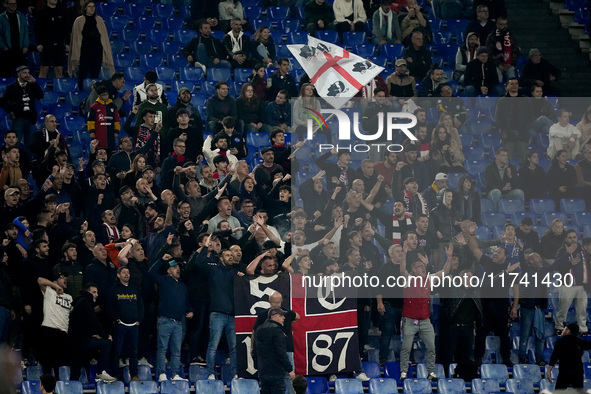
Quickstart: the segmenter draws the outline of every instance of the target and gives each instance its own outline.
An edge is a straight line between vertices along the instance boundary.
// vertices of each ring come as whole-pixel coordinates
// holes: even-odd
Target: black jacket
[[[464,86],[473,86],[478,89],[483,86],[486,86],[489,90],[499,83],[496,69],[497,69],[493,61],[489,59],[487,62],[483,63],[478,59],[474,59],[467,64],[464,76]]]
[[[34,124],[37,120],[37,113],[35,101],[43,99],[44,95],[43,91],[37,82],[27,83],[24,87],[21,87],[18,80],[8,86],[3,97],[3,107],[8,114],[13,113],[16,118],[23,118],[30,121]],[[25,103],[29,103],[26,106]]]
[[[200,36],[194,38],[188,43],[186,47],[182,49],[182,52],[185,57],[192,56],[196,61],[197,57],[197,51],[199,44],[204,44],[207,52],[207,56],[212,59],[216,58],[224,60],[227,56],[225,49],[220,40],[212,36],[206,37],[200,35]],[[215,8],[217,9],[217,5]]]
[[[93,335],[98,335],[102,338],[106,339],[108,335],[98,318],[94,310],[94,304],[92,294],[84,290],[80,292],[79,296],[74,299],[73,308],[70,315],[68,332],[71,339],[71,346],[76,347],[82,347],[85,343],[91,339]]]
[[[144,305],[140,290],[135,286],[131,284],[127,286],[123,285],[120,281],[111,288],[107,307],[107,311],[113,322],[120,321],[127,324],[132,324],[135,322],[140,322],[143,320],[144,310]]]
[[[280,324],[272,320],[268,320],[255,331],[255,346],[256,352],[255,356],[258,362],[258,371],[259,377],[264,376],[284,376],[286,372],[291,372],[293,369],[286,353],[286,342],[287,338],[285,334],[282,330]]]
[[[583,375],[584,373],[583,366],[581,358],[583,354],[583,350],[591,350],[591,342],[578,338],[573,335],[566,335],[568,336],[563,336],[556,341],[553,353],[550,358],[549,365],[554,366],[558,363],[560,363],[560,372],[565,372],[569,375],[578,374]]]

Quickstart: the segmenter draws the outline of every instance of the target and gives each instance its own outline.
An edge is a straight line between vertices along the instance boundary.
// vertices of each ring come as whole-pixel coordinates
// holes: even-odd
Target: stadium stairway
[[[552,13],[549,3],[539,0],[507,0],[506,3],[510,28],[516,36],[518,44],[521,48],[521,54],[527,56],[531,48],[538,48],[549,62],[562,69],[561,79],[559,85],[563,97],[589,97],[591,92],[588,88],[588,84],[591,79],[591,69],[588,58],[581,54],[577,42],[573,41],[567,29],[561,27],[559,16]]]

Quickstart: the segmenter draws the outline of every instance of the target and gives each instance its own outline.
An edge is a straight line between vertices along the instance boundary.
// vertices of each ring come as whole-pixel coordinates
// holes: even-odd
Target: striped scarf
[[[392,242],[394,244],[400,244],[402,236],[402,234],[400,230],[400,226],[399,219],[395,216],[397,215],[393,215],[393,221]],[[407,228],[412,226],[412,220],[410,216],[406,214],[405,215],[405,220]]]

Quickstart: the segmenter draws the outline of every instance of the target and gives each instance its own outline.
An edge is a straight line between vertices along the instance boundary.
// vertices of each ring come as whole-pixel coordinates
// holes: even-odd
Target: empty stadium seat
[[[486,213],[485,212],[481,213],[481,219],[483,224],[489,226],[503,226],[506,224],[507,220],[505,214],[497,212],[490,212]]]
[[[540,392],[544,390],[547,390],[553,392],[555,391],[556,382],[554,379],[553,383],[550,383],[547,379],[543,379],[539,382],[540,388]]]
[[[180,79],[185,81],[192,82],[202,82],[203,80],[203,69],[200,67],[182,67],[180,70]]]
[[[591,225],[591,212],[576,212],[573,216],[574,223],[578,226],[581,227]]]
[[[184,45],[188,44],[191,40],[192,38],[197,37],[198,33],[197,32],[193,30],[183,29],[179,29],[174,32],[174,40],[179,42]]]
[[[585,375],[585,379],[591,379],[591,363],[587,362],[588,363],[583,363],[584,371]]]
[[[480,159],[482,160],[466,160],[464,164],[464,167],[470,176],[475,176],[480,173],[484,173],[487,165],[491,162],[488,160]]]
[[[163,42],[168,41],[169,37],[170,34],[168,30],[157,29],[153,29],[148,31],[147,39],[153,44],[159,45],[159,44]]]
[[[170,82],[175,79],[176,79],[176,71],[173,69],[168,67],[164,67],[160,66],[162,67],[156,67],[155,70],[157,74],[158,80],[166,82]]]
[[[56,394],[83,394],[83,388],[81,382],[77,381],[58,381],[56,385]]]
[[[43,374],[42,366],[38,365],[36,366],[28,366],[26,369],[26,379],[29,380],[39,380],[41,375]]]
[[[170,17],[161,19],[162,29],[168,30],[172,34],[174,35],[174,31],[185,25],[184,20],[182,17],[177,17],[174,16]]]
[[[574,215],[575,213],[584,212],[586,211],[585,201],[582,199],[576,198],[578,199],[560,199],[560,211],[566,213],[570,215]]]
[[[145,10],[146,9],[139,4],[135,3],[126,3],[124,7],[124,14],[129,17],[135,18],[140,17],[144,12]]]
[[[481,379],[493,379],[497,380],[500,384],[504,384],[505,381],[509,378],[507,366],[503,364],[482,364],[481,369]]]
[[[227,68],[220,68],[212,67],[207,69],[207,80],[210,81],[227,81],[227,82],[231,81],[231,77],[230,74],[231,70]]]
[[[366,361],[362,362],[363,370],[369,378],[377,378],[381,377],[381,374],[378,362],[376,362]]]
[[[398,393],[398,389],[396,380],[387,378],[374,378],[369,381],[369,394],[389,394]],[[312,394],[312,392],[309,393]]]
[[[343,35],[343,42],[345,42],[348,46],[352,46],[360,44],[364,44],[367,42],[366,33],[364,32],[345,32]]]
[[[506,391],[515,394],[530,394],[534,393],[534,389],[533,382],[528,379],[506,379]]]
[[[316,38],[330,43],[337,44],[338,40],[338,34],[336,31],[332,30],[318,30],[316,33]]]
[[[476,233],[475,235],[478,239],[486,241],[491,240],[491,230],[489,226],[485,225],[481,225],[477,227]]]
[[[400,362],[396,362],[392,361],[393,362],[386,362],[385,367],[384,365],[385,376],[386,378],[390,378],[394,379],[397,381],[401,380],[400,379]]]
[[[157,382],[153,381],[131,381],[129,385],[129,394],[149,394],[158,392],[158,386]]]
[[[443,394],[456,394],[465,393],[466,391],[465,383],[463,379],[454,378],[450,379],[442,379],[440,378],[437,383],[438,383],[438,393]]]
[[[482,198],[480,199],[481,203],[481,212],[494,212],[495,210],[494,204],[493,201],[487,198]]]
[[[404,48],[403,44],[384,44],[381,48],[380,54],[385,56],[389,59],[388,60],[392,62],[392,65],[395,61],[395,60],[401,57],[404,50]]]
[[[288,6],[270,6],[272,7],[267,7],[267,18],[275,21],[284,20],[289,18],[290,11]]]
[[[223,382],[219,380],[210,380],[204,379],[206,380],[200,380],[195,383],[195,392],[201,394],[224,394],[225,391]]]
[[[475,394],[487,394],[495,392],[499,392],[500,390],[499,382],[495,379],[473,379],[471,385],[471,392]]]
[[[209,374],[206,368],[198,365],[190,365],[189,372],[189,381],[194,383],[200,380],[207,379],[209,375]]]
[[[157,54],[150,53],[148,54],[144,54],[140,56],[140,67],[146,71],[148,70],[152,70],[162,65],[163,61],[163,60],[162,56]]]
[[[307,389],[307,393],[312,394],[329,394],[329,387],[327,379],[323,377],[311,376],[306,378],[308,385]],[[371,380],[370,382],[370,391],[371,389]]]
[[[416,379],[406,378],[403,383],[403,389],[405,394],[432,394],[431,382],[427,379]]]
[[[153,53],[153,49],[152,44],[151,42],[138,40],[139,41],[135,41],[130,44],[130,53],[136,55],[134,56],[139,56]]]
[[[462,149],[463,152],[466,159],[467,160],[471,161],[476,160],[481,160],[486,159],[486,153],[485,149],[481,146],[469,145],[464,145]]]
[[[53,82],[54,86],[53,90],[56,92],[66,94],[66,93],[78,90],[78,86],[77,81],[75,78],[54,78]]]
[[[125,53],[120,53],[115,56],[114,57],[114,62],[115,68],[119,70],[124,69],[133,65],[135,61],[135,57],[131,54]]]
[[[162,393],[173,394],[182,394],[189,393],[190,387],[188,381],[176,380],[168,380],[161,383],[160,388]]]
[[[428,376],[428,372],[426,364],[422,363],[418,363],[420,364],[417,364],[417,378],[427,378]],[[442,364],[435,364],[435,373],[438,378],[445,378],[445,374],[444,369]]]
[[[288,34],[287,39],[288,44],[306,44],[307,42],[307,33],[297,32],[292,32]]]
[[[131,43],[139,40],[141,36],[141,32],[139,30],[135,29],[126,29],[122,31],[121,30],[121,34],[120,38],[125,42],[129,44],[131,44]]]
[[[173,80],[171,86],[172,90],[178,92],[178,91],[181,87],[185,87],[187,88],[192,92],[193,92],[195,87],[195,83],[190,81],[180,80]]]
[[[20,391],[21,389],[21,394],[41,394],[40,381],[38,380],[29,380],[21,382]]]
[[[168,18],[174,15],[174,8],[172,4],[152,4],[151,7],[152,15],[153,15],[159,18]]]
[[[500,199],[498,204],[500,212],[510,215],[517,212],[525,211],[524,201],[519,199],[506,199],[502,198],[504,199]]]
[[[63,123],[64,128],[72,132],[81,130],[86,129],[86,120],[82,117],[69,116],[64,118],[64,125]]]
[[[116,32],[123,31],[128,25],[128,20],[126,17],[114,16],[108,16],[110,17],[105,17],[103,18],[105,22],[106,26],[109,31]]]
[[[111,383],[106,383],[102,381],[98,381],[96,385],[96,394],[125,394],[125,386],[122,381],[118,381]]]
[[[255,146],[259,147],[268,145],[270,141],[270,138],[269,133],[261,132],[256,132],[252,133],[249,133],[246,138],[246,141],[248,145]]]
[[[156,26],[157,18],[155,17],[146,16],[142,16],[134,20],[134,26],[136,26],[141,30],[147,31],[155,28]]]
[[[375,45],[371,44],[356,44],[358,45],[354,45],[354,47],[353,52],[359,56],[363,58],[367,58],[375,55],[376,49]]]
[[[231,382],[231,394],[251,394],[259,392],[259,384],[257,380],[251,379],[233,379]]]
[[[556,208],[554,200],[549,198],[545,198],[541,199],[530,199],[530,211],[534,212],[539,215],[543,215],[546,212],[551,212],[556,210]]]
[[[541,379],[541,374],[539,365],[534,364],[516,364],[513,368],[513,377],[519,379],[528,379],[532,381],[532,383],[537,385]]]
[[[279,31],[284,34],[287,34],[293,31],[300,31],[301,26],[300,21],[291,19],[283,19],[285,20],[280,20],[279,24],[280,28]]]
[[[146,365],[138,365],[138,377],[140,381],[148,381],[152,380],[152,372],[150,367]],[[123,380],[125,384],[129,384],[129,383],[131,379],[130,373],[129,366],[125,366],[123,369]]]

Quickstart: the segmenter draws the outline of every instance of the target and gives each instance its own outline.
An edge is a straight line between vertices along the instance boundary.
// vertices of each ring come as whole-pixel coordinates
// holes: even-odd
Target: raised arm
[[[245,271],[246,275],[254,275],[257,267],[261,260],[265,257],[270,255],[268,251],[266,251],[266,252],[259,255],[251,262],[250,262]]]
[[[55,283],[45,278],[41,277],[37,278],[37,282],[40,288],[42,293],[45,294],[47,287],[51,287],[55,290],[57,294],[63,294],[64,292],[63,288],[58,285]]]

